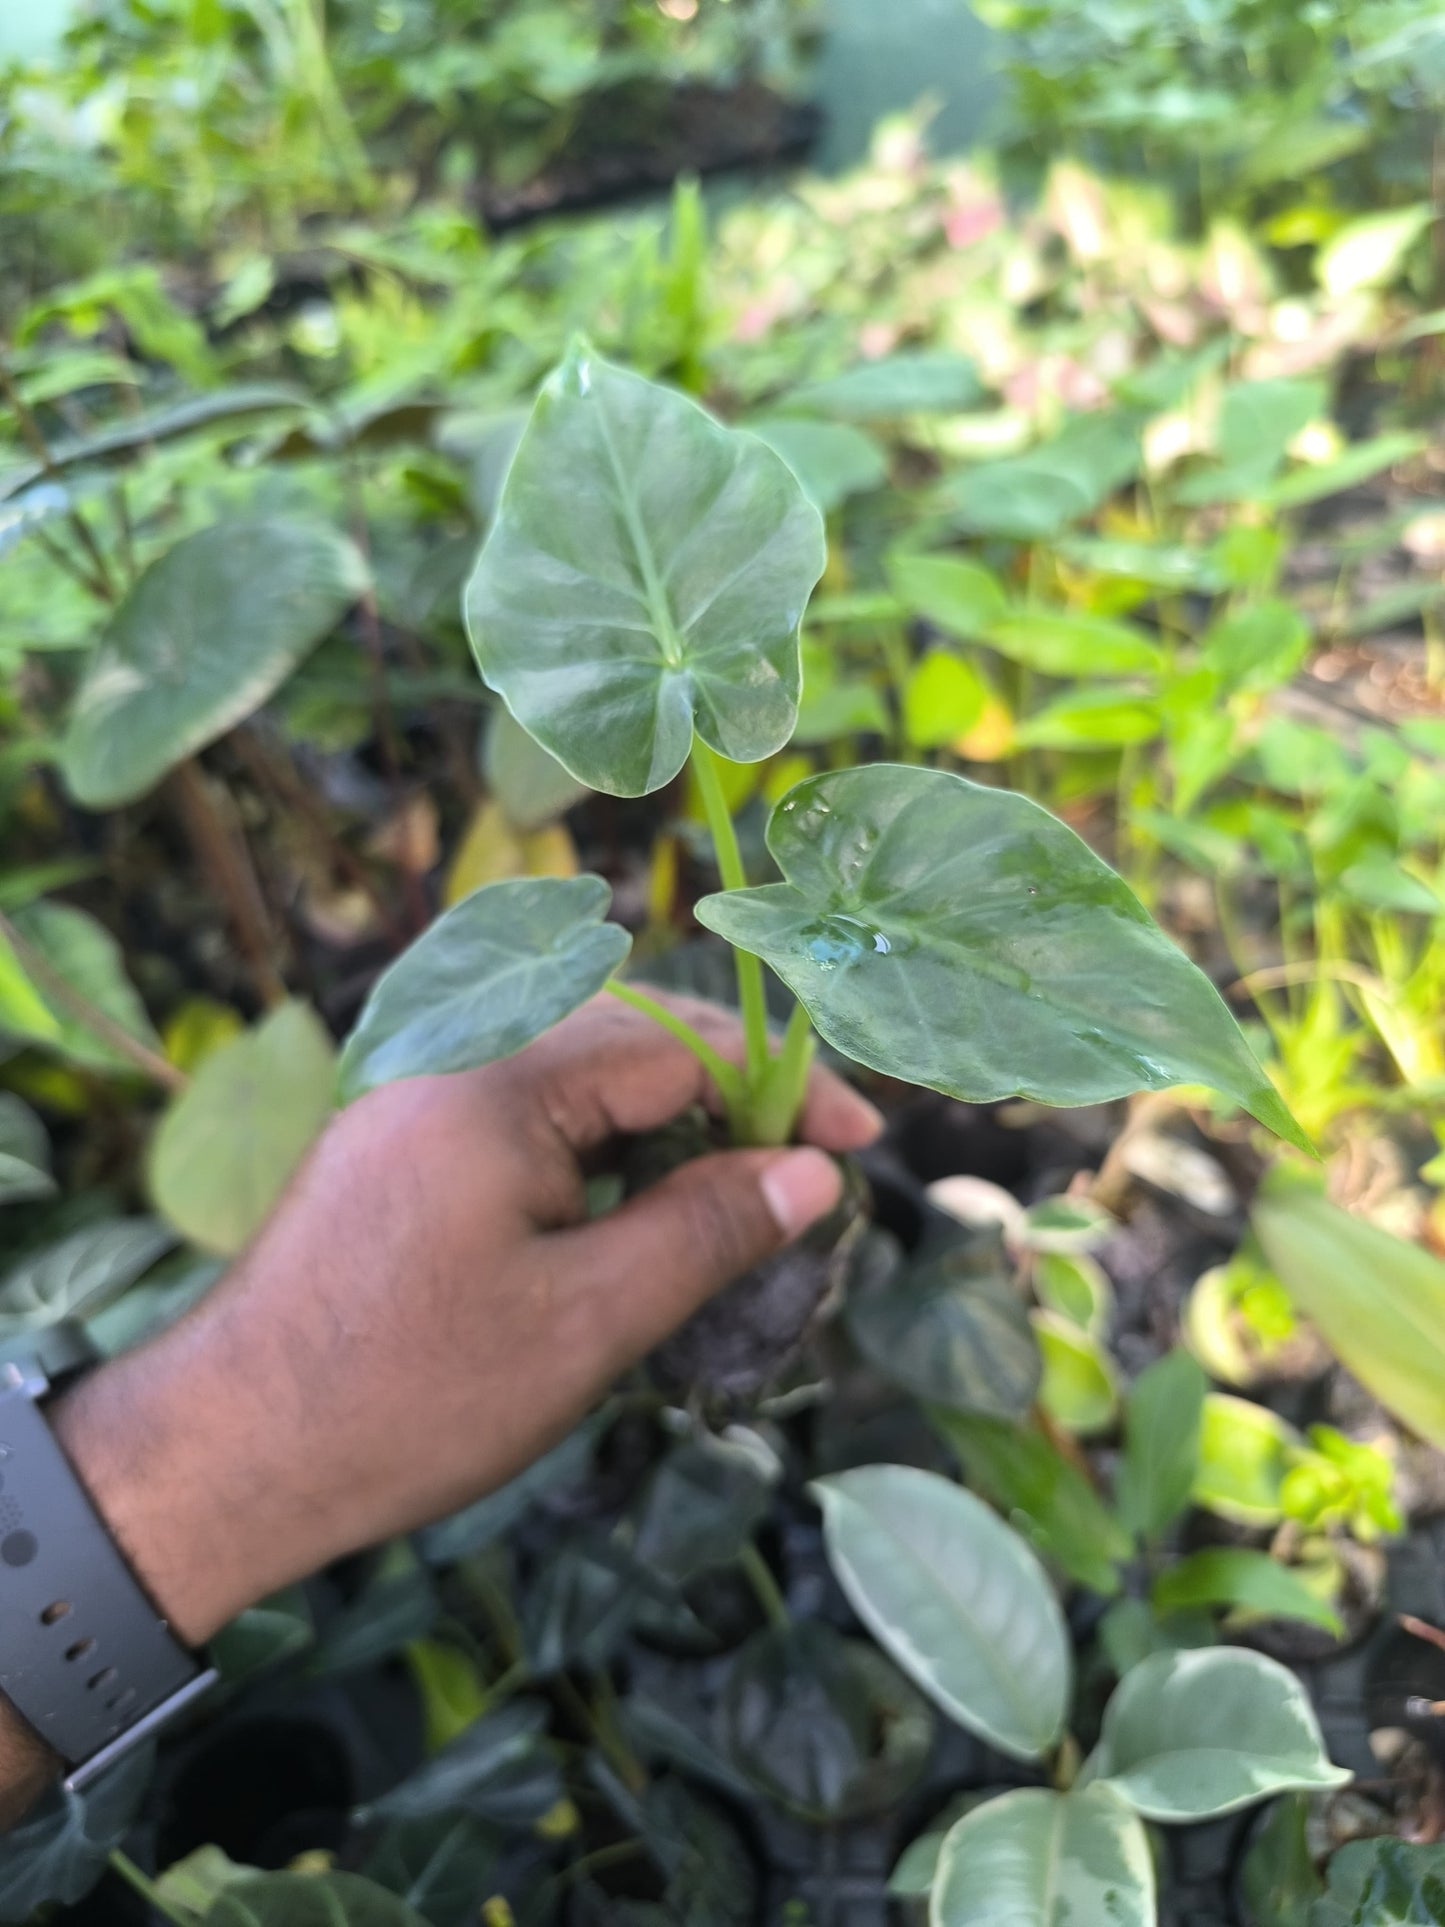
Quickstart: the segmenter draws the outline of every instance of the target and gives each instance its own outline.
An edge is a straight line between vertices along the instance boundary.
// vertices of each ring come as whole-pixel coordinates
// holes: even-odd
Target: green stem
[[[114,1872],[140,1895],[148,1905],[177,1927],[195,1927],[195,1917],[188,1911],[183,1912],[165,1899],[154,1882],[121,1850],[115,1849],[108,1854],[109,1864]]]
[[[724,891],[747,888],[747,879],[719,771],[720,758],[708,745],[695,738],[691,757]],[[769,1062],[768,1026],[761,961],[747,951],[733,950],[746,1045],[747,1078],[750,1086],[757,1087],[766,1075]]]
[[[744,1081],[736,1066],[732,1065],[689,1024],[666,1006],[634,986],[613,978],[604,988],[622,1002],[646,1014],[685,1046],[707,1069],[730,1112],[741,1109],[746,1097]]]
[[[771,1626],[780,1630],[789,1630],[792,1622],[785,1600],[770,1569],[755,1545],[749,1542],[739,1556],[739,1563]]]
[[[803,1099],[816,1041],[810,1018],[800,1001],[794,1004],[780,1049],[770,1060],[763,1078],[748,1094],[747,1137],[749,1143],[768,1146],[786,1144],[791,1139]]]

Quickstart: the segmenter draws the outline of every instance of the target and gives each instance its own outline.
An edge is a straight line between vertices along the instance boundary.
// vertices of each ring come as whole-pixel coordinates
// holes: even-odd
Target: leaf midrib
[[[941,1592],[957,1604],[960,1617],[965,1620],[980,1646],[990,1650],[996,1650],[996,1643],[985,1636],[974,1613],[946,1581],[938,1568],[915,1546],[896,1532],[890,1523],[874,1512],[867,1512],[867,1516],[882,1535],[892,1540],[936,1584]],[[1026,1732],[1034,1731],[1034,1723],[1029,1716],[1033,1709],[1032,1702],[1015,1693],[1015,1681],[1006,1669],[995,1675],[1005,1685],[1004,1697],[1009,1700],[1020,1717],[1020,1723]],[[860,1510],[864,1510],[859,1501],[853,1500]]]
[[[666,666],[680,669],[684,664],[685,646],[669,605],[665,588],[632,486],[620,460],[603,392],[600,384],[595,395],[602,440],[613,475],[624,520],[636,554],[643,580],[647,604]]]

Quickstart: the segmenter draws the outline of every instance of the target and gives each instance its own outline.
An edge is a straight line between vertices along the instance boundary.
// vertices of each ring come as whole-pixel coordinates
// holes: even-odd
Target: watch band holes
[[[93,1675],[87,1683],[89,1691],[98,1691],[108,1689],[118,1681],[119,1675],[117,1669],[113,1667],[108,1667]]]
[[[54,1602],[45,1608],[40,1615],[41,1624],[51,1627],[69,1616],[72,1610],[71,1602],[64,1600]]]
[[[86,1659],[97,1650],[97,1641],[93,1638],[85,1638],[77,1641],[68,1648],[65,1655],[66,1660],[73,1663]]]

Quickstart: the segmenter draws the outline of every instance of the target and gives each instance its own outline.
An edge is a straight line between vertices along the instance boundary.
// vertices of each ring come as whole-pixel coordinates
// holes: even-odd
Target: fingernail
[[[823,1152],[810,1146],[788,1151],[767,1167],[760,1180],[762,1193],[777,1224],[787,1238],[796,1237],[835,1206],[841,1197],[842,1177],[837,1165]]]

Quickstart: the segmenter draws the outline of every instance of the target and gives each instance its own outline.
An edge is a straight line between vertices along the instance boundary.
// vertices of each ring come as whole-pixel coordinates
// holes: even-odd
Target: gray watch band
[[[128,1567],[53,1435],[36,1401],[49,1388],[45,1376],[11,1362],[0,1367],[0,1691],[70,1769],[66,1784],[78,1790],[213,1682],[216,1676],[174,1638]]]

